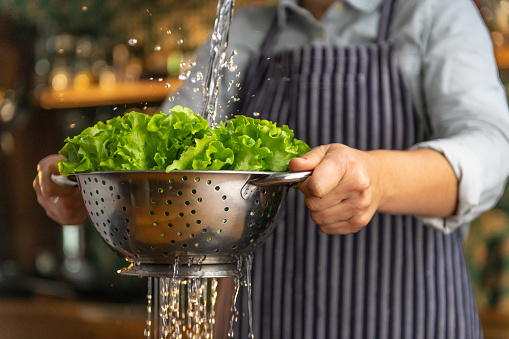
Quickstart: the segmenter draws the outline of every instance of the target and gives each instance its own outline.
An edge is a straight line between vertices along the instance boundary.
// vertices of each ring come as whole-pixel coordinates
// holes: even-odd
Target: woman
[[[504,187],[509,170],[502,157],[509,152],[509,121],[505,94],[498,78],[488,33],[470,0],[408,0],[404,1],[382,0],[309,1],[281,0],[276,8],[257,7],[239,13],[232,27],[229,46],[237,51],[236,62],[243,80],[238,94],[225,90],[237,76],[236,72],[225,74],[220,111],[224,115],[235,113],[250,115],[259,111],[260,117],[290,125],[297,137],[317,148],[290,163],[291,171],[313,170],[312,176],[299,186],[302,193],[289,195],[286,214],[274,234],[256,254],[253,268],[254,334],[264,338],[482,338],[482,332],[462,250],[462,237],[469,222],[496,203]],[[42,161],[38,180],[34,184],[41,204],[56,221],[66,221],[59,204],[72,199],[51,200],[56,195],[47,179],[55,158]],[[175,103],[191,107],[202,102],[192,98],[193,91],[182,90],[177,100],[163,104],[163,111]],[[248,332],[247,317],[240,316],[235,337],[246,337]],[[198,63],[205,65],[209,50],[204,48]],[[244,297],[241,310],[247,310],[247,302]]]

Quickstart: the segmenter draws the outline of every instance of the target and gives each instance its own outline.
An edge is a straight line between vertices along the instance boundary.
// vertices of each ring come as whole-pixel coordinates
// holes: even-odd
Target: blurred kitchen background
[[[179,75],[193,58],[195,49],[208,37],[214,23],[217,1],[203,0],[107,0],[66,1],[62,0],[1,0],[0,5],[0,337],[5,338],[141,338],[145,327],[147,279],[120,276],[116,270],[128,264],[113,254],[99,238],[92,227],[61,226],[51,221],[37,203],[32,186],[38,160],[61,149],[65,137],[74,135],[99,120],[104,120],[131,110],[154,112],[170,92],[179,86]],[[474,224],[465,245],[485,329],[485,339],[509,338],[509,194],[496,208],[480,217]],[[502,81],[509,86],[509,0],[483,0],[476,3],[491,32]],[[237,9],[246,5],[275,3],[275,0],[236,0]]]

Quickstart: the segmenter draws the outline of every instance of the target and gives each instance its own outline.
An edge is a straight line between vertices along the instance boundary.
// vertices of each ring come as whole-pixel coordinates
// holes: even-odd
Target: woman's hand
[[[318,147],[299,158],[292,159],[289,166],[292,171],[314,170],[312,175],[298,186],[305,197],[305,202],[311,212],[311,218],[320,228],[322,232],[329,234],[346,234],[358,231],[368,223],[377,209],[380,201],[377,173],[373,169],[367,153],[339,144],[331,144]]]
[[[289,165],[290,170],[295,171],[313,170],[312,175],[298,186],[305,197],[305,202],[311,212],[311,218],[325,234],[344,234],[356,232],[368,224],[375,212],[436,217],[448,217],[456,211],[458,188],[458,181],[454,172],[446,158],[440,153],[430,149],[421,149],[405,151],[377,150],[366,152],[350,148],[341,144],[331,144],[317,147],[299,158],[292,159]]]
[[[38,202],[45,210],[47,215],[56,222],[63,225],[75,225],[83,223],[88,216],[81,194],[78,188],[61,186],[54,183],[51,179],[51,174],[59,174],[57,166],[58,161],[64,158],[60,155],[55,154],[46,157],[40,161],[37,167],[38,174],[34,180],[33,186],[36,193]]]

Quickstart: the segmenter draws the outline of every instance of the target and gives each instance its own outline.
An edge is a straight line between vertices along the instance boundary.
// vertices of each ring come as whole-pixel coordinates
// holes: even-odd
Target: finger
[[[65,196],[73,193],[76,189],[72,187],[57,185],[51,178],[51,174],[59,174],[56,164],[47,164],[43,166],[39,166],[39,171],[36,179],[39,184],[41,193],[46,197]]]
[[[309,210],[314,212],[323,211],[338,205],[350,197],[351,192],[342,191],[340,190],[334,189],[334,191],[323,197],[319,197],[311,195],[305,195],[305,203]]]
[[[376,208],[371,202],[370,196],[366,194],[360,193],[351,198],[346,199],[339,203],[322,209],[313,209],[315,206],[307,205],[311,212],[311,217],[314,222],[319,225],[328,225],[333,224],[339,221],[347,221],[355,227],[363,227],[367,225],[375,212]]]
[[[315,148],[308,152],[304,154],[300,157],[291,159],[289,163],[289,167],[290,171],[306,171],[313,170],[322,160],[325,156],[330,146],[328,145],[324,145]]]
[[[327,153],[317,166],[314,168],[311,176],[299,185],[300,190],[306,195],[323,198],[333,191],[340,183],[344,176],[344,168],[337,162],[337,158],[329,153]]]
[[[318,225],[320,231],[326,234],[333,235],[344,235],[354,233],[356,233],[362,229],[362,227],[358,227],[354,225],[353,225],[347,220],[345,221],[340,221],[332,224],[324,225]]]
[[[82,224],[87,219],[88,215],[85,206],[81,197],[81,194],[77,195],[78,192],[65,197],[53,197],[44,199],[41,205],[44,207],[48,216],[55,221],[63,225],[73,225]]]

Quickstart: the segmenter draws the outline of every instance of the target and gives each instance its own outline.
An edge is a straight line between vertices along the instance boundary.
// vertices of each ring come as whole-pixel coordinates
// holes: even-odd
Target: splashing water
[[[178,80],[186,80],[189,76],[191,72],[190,70],[185,70],[187,71],[184,71],[180,74],[178,78],[180,79]]]
[[[128,40],[128,45],[133,46],[137,45],[138,41],[137,39],[133,38],[132,38]]]

